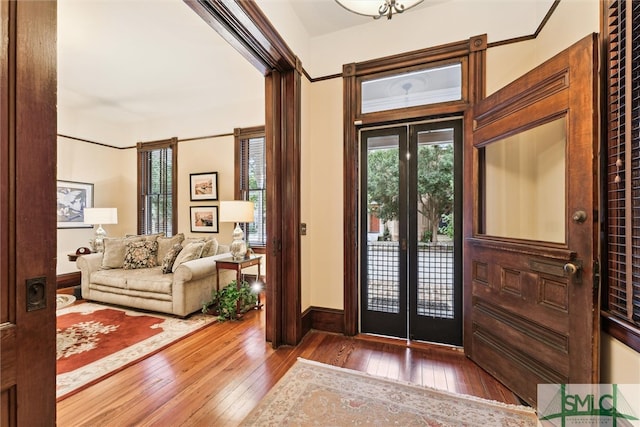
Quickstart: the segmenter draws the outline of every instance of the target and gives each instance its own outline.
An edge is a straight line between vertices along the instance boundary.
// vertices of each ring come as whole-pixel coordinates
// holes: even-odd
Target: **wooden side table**
[[[248,258],[240,260],[235,260],[231,257],[218,260],[216,260],[216,269],[217,279],[216,290],[219,291],[219,282],[220,278],[219,271],[221,269],[226,269],[235,270],[237,275],[236,284],[240,286],[242,278],[242,270],[249,267],[256,265],[258,266],[258,280],[260,277],[261,259],[262,257],[258,255],[253,255]]]

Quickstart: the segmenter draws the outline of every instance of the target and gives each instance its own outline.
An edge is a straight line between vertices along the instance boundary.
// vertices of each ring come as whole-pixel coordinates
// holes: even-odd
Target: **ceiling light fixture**
[[[422,2],[424,0],[335,0],[338,4],[349,11],[360,15],[373,17],[375,19],[379,19],[384,16],[391,20],[393,13],[402,13]]]

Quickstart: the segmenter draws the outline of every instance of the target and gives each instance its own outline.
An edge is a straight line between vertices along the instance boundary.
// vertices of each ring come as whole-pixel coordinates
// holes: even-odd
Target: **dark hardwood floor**
[[[458,349],[422,344],[407,347],[405,342],[371,337],[350,338],[339,335],[313,331],[306,335],[300,345],[273,350],[264,339],[264,310],[250,312],[240,321],[217,323],[108,378],[57,403],[57,426],[218,426],[237,425],[257,404],[299,357],[444,390],[476,396],[509,403],[519,403],[517,397],[467,358]]]

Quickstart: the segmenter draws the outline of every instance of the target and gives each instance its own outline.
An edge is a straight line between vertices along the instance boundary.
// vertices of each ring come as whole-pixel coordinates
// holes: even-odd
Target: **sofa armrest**
[[[174,272],[174,281],[187,282],[191,280],[196,280],[216,273],[216,263],[212,256],[188,261],[179,265]]]
[[[76,261],[77,266],[81,271],[82,275],[89,275],[93,272],[99,270],[102,264],[103,253],[91,253],[91,254],[79,256]]]

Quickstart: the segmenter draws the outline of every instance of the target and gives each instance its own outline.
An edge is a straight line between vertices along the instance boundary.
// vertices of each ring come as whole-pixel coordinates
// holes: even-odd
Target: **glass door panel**
[[[362,267],[361,302],[362,308],[361,331],[393,336],[406,336],[406,262],[403,263],[406,252],[406,221],[402,219],[405,212],[405,166],[401,159],[401,151],[406,153],[406,128],[393,128],[362,132],[362,158],[363,168],[366,172],[362,180],[363,196],[361,214],[361,221],[364,229],[362,245]]]
[[[566,129],[566,118],[558,119],[494,142],[484,147],[484,168],[485,182],[483,187],[484,201],[484,234],[491,236],[561,243],[566,241],[565,223]]]

